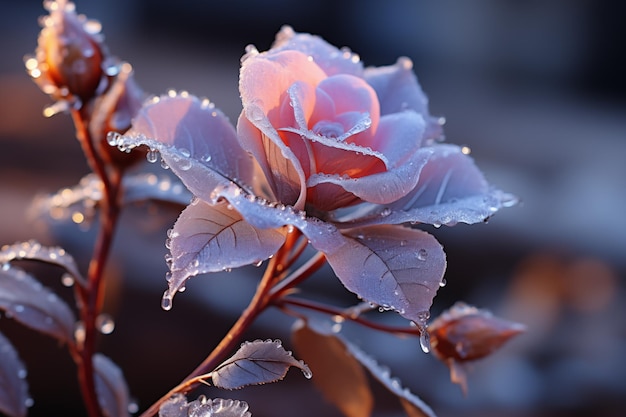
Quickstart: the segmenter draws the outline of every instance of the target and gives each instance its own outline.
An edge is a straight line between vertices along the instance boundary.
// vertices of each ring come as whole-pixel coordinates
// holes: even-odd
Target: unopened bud
[[[77,98],[85,102],[94,96],[102,83],[106,83],[102,67],[107,55],[100,32],[100,26],[97,22],[87,20],[85,16],[76,14],[74,4],[65,0],[56,0],[43,3],[50,14],[41,19],[42,28],[38,40],[38,45],[35,57],[28,57],[25,62],[27,70],[43,91],[58,100],[63,99],[69,100]]]

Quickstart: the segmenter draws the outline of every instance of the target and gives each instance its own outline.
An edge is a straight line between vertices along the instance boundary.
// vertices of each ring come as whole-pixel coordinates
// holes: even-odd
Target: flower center
[[[312,130],[315,134],[329,138],[338,138],[345,133],[344,127],[341,123],[327,120],[323,120],[318,122],[313,126]]]

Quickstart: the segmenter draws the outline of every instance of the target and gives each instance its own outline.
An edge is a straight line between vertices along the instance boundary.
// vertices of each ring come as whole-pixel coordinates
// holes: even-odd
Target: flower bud
[[[28,71],[43,91],[58,100],[78,98],[83,103],[92,98],[96,93],[101,84],[107,82],[102,67],[107,55],[105,48],[101,41],[100,26],[97,22],[87,20],[84,15],[76,15],[73,3],[62,0],[44,2],[49,14],[41,19],[42,29],[39,36],[35,57],[28,57],[25,62]]]
[[[458,301],[453,307],[443,313],[432,323],[428,329],[430,337],[431,348],[435,355],[449,367],[452,382],[460,385],[464,393],[467,394],[467,384],[466,375],[463,364],[467,362],[483,358],[492,353],[513,337],[525,331],[525,326],[493,316],[490,312],[473,307]]]

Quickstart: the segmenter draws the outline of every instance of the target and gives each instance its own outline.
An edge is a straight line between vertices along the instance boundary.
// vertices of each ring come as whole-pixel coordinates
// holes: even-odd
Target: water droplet
[[[418,260],[423,261],[425,261],[426,260],[428,256],[428,251],[427,253],[426,249],[421,249],[417,252],[417,256]]]
[[[420,332],[421,331],[419,340],[421,349],[425,353],[429,353],[431,349],[430,340],[430,336],[426,328],[426,326],[420,328]]]
[[[310,379],[312,378],[312,373],[308,367],[302,362],[301,362],[303,366],[302,371],[303,374],[305,378]]]
[[[30,397],[26,399],[24,403],[27,408],[29,408],[33,406],[34,404],[34,400]]]
[[[110,315],[102,313],[98,316],[95,323],[97,328],[101,333],[105,335],[110,334],[114,331],[115,327],[115,323],[113,319]]]
[[[172,297],[169,292],[168,289],[164,294],[161,301],[161,308],[166,311],[167,311],[171,310],[172,306]]]
[[[189,158],[191,156],[191,152],[188,149],[184,148],[180,148],[179,151],[182,156],[186,158]]]
[[[182,293],[182,292],[186,291],[186,287],[187,286],[183,285],[178,288],[178,292]]]
[[[75,282],[74,278],[71,274],[67,273],[66,273],[62,275],[61,279],[61,283],[66,287],[71,287],[73,286]]]
[[[74,334],[75,339],[78,344],[81,345],[84,343],[85,335],[85,331],[84,322],[80,321],[76,323]]]
[[[146,154],[146,158],[148,162],[153,163],[157,162],[159,154],[160,153],[156,150],[151,148]]]
[[[387,208],[386,208],[382,210],[380,214],[382,217],[386,217],[390,215],[391,213],[391,209]]]
[[[24,312],[25,308],[23,305],[19,304],[17,305],[15,305],[14,310],[16,313],[20,313]]]
[[[446,279],[444,277],[441,282],[439,284],[440,287],[445,287],[447,283]]]
[[[107,135],[107,143],[111,146],[117,146],[120,139],[121,139],[121,135],[118,133],[113,131],[109,131]]]

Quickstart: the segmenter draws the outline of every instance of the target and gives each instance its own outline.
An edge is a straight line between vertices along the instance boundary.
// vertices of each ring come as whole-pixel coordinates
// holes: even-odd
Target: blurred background
[[[422,354],[416,340],[394,339],[352,327],[345,331],[442,416],[622,416],[626,410],[626,189],[626,65],[624,55],[626,4],[591,1],[440,0],[436,2],[397,0],[383,2],[360,0],[301,2],[293,0],[238,1],[182,0],[109,0],[105,2],[77,1],[77,10],[101,21],[111,53],[133,64],[138,82],[148,92],[159,94],[172,87],[208,97],[234,121],[241,110],[237,86],[240,55],[248,43],[265,51],[282,25],[291,24],[296,31],[317,33],[336,46],[349,46],[368,65],[392,65],[399,55],[410,57],[434,115],[446,117],[446,141],[467,146],[491,183],[522,198],[519,206],[501,211],[487,224],[428,230],[442,242],[448,255],[447,286],[439,291],[432,309],[433,317],[459,299],[528,326],[528,331],[485,360],[471,366],[468,397],[449,380],[448,369],[431,355]],[[116,321],[115,331],[101,339],[100,350],[121,366],[140,409],[144,409],[188,373],[226,331],[247,302],[260,270],[250,269],[191,280],[187,293],[178,296],[172,312],[160,310],[160,296],[165,287],[165,232],[177,217],[177,211],[145,205],[131,208],[124,215],[109,270],[109,303],[105,309]],[[50,101],[25,74],[23,56],[34,51],[39,29],[36,18],[44,13],[40,1],[0,1],[0,245],[35,238],[46,244],[62,245],[85,263],[95,234],[88,226],[69,223],[48,225],[27,215],[34,196],[76,184],[88,171],[67,115],[44,119],[41,111]],[[13,340],[27,366],[34,404],[30,415],[79,415],[82,411],[71,360],[63,347],[6,319],[0,319],[0,330]],[[252,388],[237,392],[204,391],[208,396],[246,399],[254,416],[339,416],[296,371],[284,383]],[[269,312],[247,338],[282,338],[288,346],[290,319]],[[350,303],[350,299],[326,269],[307,288],[339,303]],[[72,292],[60,284],[60,271],[37,267],[34,273],[68,300]],[[380,390],[377,416],[402,415],[399,406]]]

